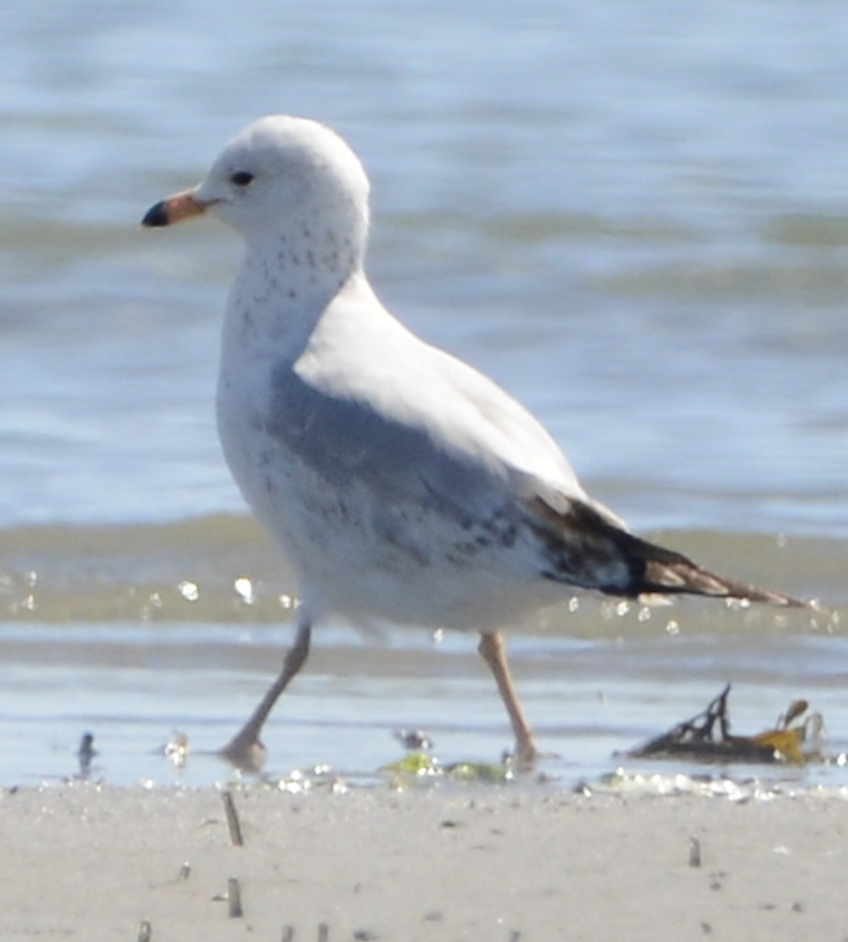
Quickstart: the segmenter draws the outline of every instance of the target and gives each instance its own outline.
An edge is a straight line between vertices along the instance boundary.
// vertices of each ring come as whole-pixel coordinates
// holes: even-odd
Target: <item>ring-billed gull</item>
[[[144,216],[144,226],[164,226],[209,211],[236,229],[246,241],[246,252],[229,297],[224,321],[217,401],[218,429],[228,464],[250,507],[279,542],[297,577],[300,600],[297,637],[277,679],[246,725],[222,752],[238,766],[257,768],[265,754],[259,736],[274,703],[308,657],[312,624],[337,613],[358,624],[380,621],[478,631],[479,649],[494,676],[514,729],[516,763],[530,767],[539,753],[513,687],[500,630],[527,613],[566,600],[577,587],[622,597],[691,594],[800,606],[793,598],[706,572],[684,556],[634,536],[613,513],[587,495],[560,449],[539,422],[495,383],[465,363],[419,339],[388,312],[374,293],[363,269],[369,226],[369,181],[359,160],[337,133],[314,120],[271,115],[252,124],[227,145],[199,186],[159,202]]]

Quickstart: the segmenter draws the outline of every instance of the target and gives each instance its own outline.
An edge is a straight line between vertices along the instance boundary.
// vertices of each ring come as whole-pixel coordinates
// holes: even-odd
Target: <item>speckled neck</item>
[[[302,348],[320,317],[346,282],[361,269],[362,252],[350,237],[339,236],[334,229],[303,224],[289,227],[274,239],[249,245],[231,293],[224,330],[227,341],[243,348],[257,348],[283,356],[288,349],[294,355]]]

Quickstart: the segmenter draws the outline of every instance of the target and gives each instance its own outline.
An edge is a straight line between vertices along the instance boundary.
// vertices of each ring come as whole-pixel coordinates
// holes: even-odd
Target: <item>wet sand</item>
[[[844,940],[848,934],[848,911],[844,903],[848,808],[842,800],[808,795],[742,802],[691,796],[595,796],[516,789],[439,789],[401,793],[379,790],[294,795],[256,787],[233,793],[244,844],[235,846],[220,791],[75,787],[4,792],[0,801],[0,938],[8,942],[39,937],[164,942],[367,940],[398,942],[526,942],[548,940],[672,940],[710,938],[725,940]],[[240,915],[231,894],[240,890]]]

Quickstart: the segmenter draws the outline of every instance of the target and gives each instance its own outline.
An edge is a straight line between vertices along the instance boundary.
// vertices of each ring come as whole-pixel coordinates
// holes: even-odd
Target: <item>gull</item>
[[[798,599],[708,572],[683,555],[634,536],[619,517],[587,494],[557,443],[533,415],[493,381],[468,364],[418,338],[385,308],[370,285],[364,265],[369,229],[369,181],[360,160],[337,133],[315,120],[276,114],[259,119],[229,142],[199,185],[158,202],[144,215],[144,227],[163,227],[209,212],[238,231],[247,246],[225,308],[217,392],[217,423],[226,461],[249,507],[280,544],[298,585],[297,634],[276,680],[243,728],[220,752],[238,767],[258,770],[266,754],[259,735],[275,703],[308,658],[312,626],[334,615],[359,625],[387,623],[479,632],[479,651],[495,679],[515,736],[514,760],[519,768],[532,768],[540,754],[511,679],[502,631],[518,619],[568,599],[579,588],[630,599],[689,594],[800,607]]]

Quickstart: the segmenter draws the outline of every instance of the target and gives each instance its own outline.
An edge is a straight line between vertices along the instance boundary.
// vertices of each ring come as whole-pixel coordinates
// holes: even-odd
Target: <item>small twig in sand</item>
[[[140,925],[139,933],[137,938],[137,942],[151,942],[152,936],[152,931],[150,922],[147,920],[143,920]]]
[[[240,886],[237,878],[229,878],[228,883],[228,913],[230,918],[241,918],[243,915],[243,911]]]
[[[689,866],[697,868],[701,866],[701,846],[699,840],[695,837],[691,837],[689,843]]]
[[[222,795],[228,826],[230,836],[232,844],[236,846],[243,846],[244,842],[241,827],[231,791],[223,791]]]

